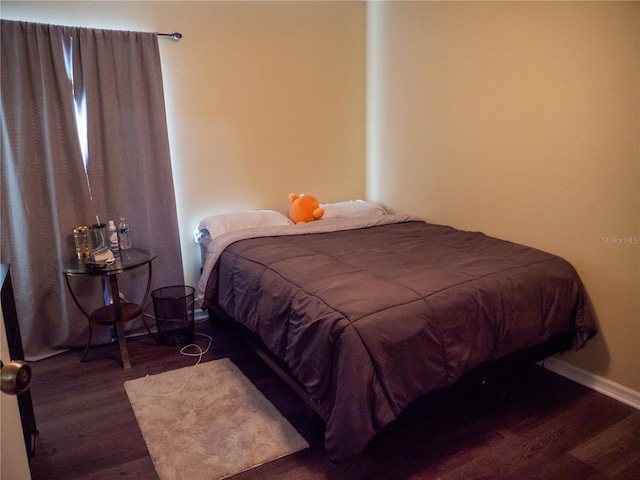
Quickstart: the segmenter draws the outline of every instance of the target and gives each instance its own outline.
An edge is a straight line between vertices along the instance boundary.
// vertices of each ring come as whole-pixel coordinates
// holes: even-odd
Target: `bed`
[[[204,218],[194,233],[204,252],[203,268],[196,295],[202,309],[240,324],[271,365],[282,372],[326,422],[325,445],[331,461],[341,462],[362,451],[369,441],[414,401],[426,393],[458,382],[463,376],[495,361],[539,348],[546,355],[572,348],[579,349],[597,332],[578,273],[566,260],[546,252],[484,235],[429,223],[411,215],[389,215],[374,204],[343,202],[325,205],[325,218],[305,225],[292,225],[285,216],[268,210],[220,215]]]

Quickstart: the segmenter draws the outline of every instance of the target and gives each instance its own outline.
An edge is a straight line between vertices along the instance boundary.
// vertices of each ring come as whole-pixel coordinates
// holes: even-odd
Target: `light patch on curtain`
[[[86,90],[75,81],[74,56],[74,49],[73,51],[74,38],[70,36],[66,38],[69,42],[65,44],[65,36],[63,39],[62,44],[66,72],[70,82],[72,91],[72,99],[74,110],[74,114],[79,143],[81,151],[90,200],[93,201],[91,186],[88,174],[88,164],[89,160],[88,149],[88,124],[87,109]]]

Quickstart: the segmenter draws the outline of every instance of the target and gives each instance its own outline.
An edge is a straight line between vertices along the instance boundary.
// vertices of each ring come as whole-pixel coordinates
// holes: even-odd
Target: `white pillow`
[[[195,242],[202,243],[208,243],[212,239],[229,231],[247,228],[272,226],[295,225],[290,219],[281,213],[271,210],[253,210],[221,214],[207,217],[201,220],[194,232]]]
[[[349,200],[340,202],[321,204],[320,205],[324,210],[323,218],[348,217],[359,216],[382,215],[386,215],[387,213],[382,206],[374,203],[361,200]]]

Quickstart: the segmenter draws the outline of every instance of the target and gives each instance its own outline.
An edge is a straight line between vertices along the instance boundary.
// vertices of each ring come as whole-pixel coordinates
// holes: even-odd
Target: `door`
[[[30,480],[31,478],[17,400],[16,395],[10,395],[0,392],[0,479]],[[1,327],[0,338],[0,358],[4,362],[10,361],[10,357],[5,329],[4,318],[0,308],[0,323]]]

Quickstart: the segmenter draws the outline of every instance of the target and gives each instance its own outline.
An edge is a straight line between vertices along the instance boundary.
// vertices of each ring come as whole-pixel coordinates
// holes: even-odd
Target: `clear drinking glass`
[[[108,249],[107,229],[107,225],[103,223],[91,225],[91,243],[92,241],[91,249],[93,251],[107,247]]]
[[[73,229],[74,240],[75,244],[75,248],[78,260],[84,261],[89,258],[90,248],[89,244],[88,231],[89,230],[87,226],[78,226]]]

